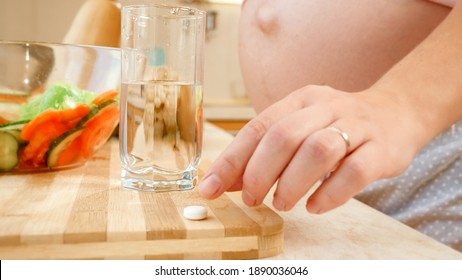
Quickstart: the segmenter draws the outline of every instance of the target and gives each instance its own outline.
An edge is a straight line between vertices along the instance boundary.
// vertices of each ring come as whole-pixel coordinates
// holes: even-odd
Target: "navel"
[[[277,13],[275,9],[272,5],[265,3],[258,8],[258,9],[256,13],[256,22],[259,29],[264,33],[269,34],[273,33],[277,30],[279,25],[278,21],[278,17]]]

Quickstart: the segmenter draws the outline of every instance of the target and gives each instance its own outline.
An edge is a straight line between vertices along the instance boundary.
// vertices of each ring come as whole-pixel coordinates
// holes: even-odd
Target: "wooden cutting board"
[[[200,198],[197,191],[159,193],[139,192],[122,189],[120,185],[120,164],[117,140],[111,140],[85,166],[69,170],[45,173],[14,175],[0,175],[0,259],[253,259],[273,256],[283,251],[283,219],[265,205],[255,208],[248,208],[241,203],[240,193],[226,194],[211,202]],[[207,219],[200,221],[188,221],[181,216],[183,208],[190,205],[202,205],[208,208],[209,214]],[[202,163],[200,176],[209,165]]]

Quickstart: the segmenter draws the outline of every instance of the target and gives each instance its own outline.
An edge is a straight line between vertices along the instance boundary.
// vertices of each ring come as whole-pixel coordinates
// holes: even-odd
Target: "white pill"
[[[207,216],[207,208],[202,206],[187,206],[189,207],[185,207],[183,211],[183,215],[186,219],[193,220],[201,220],[206,218]]]

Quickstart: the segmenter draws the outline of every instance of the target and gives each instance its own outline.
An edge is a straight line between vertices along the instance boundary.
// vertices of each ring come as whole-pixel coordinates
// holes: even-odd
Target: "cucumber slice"
[[[16,129],[7,129],[1,131],[7,133],[8,133],[14,137],[18,143],[20,145],[28,143],[20,137],[21,131],[22,130]]]
[[[9,129],[22,129],[23,126],[31,120],[21,120],[19,121],[10,122],[5,124],[0,124],[0,130]]]
[[[15,168],[19,161],[18,155],[17,154],[19,145],[14,136],[8,133],[0,131],[0,171],[9,171]]]
[[[92,107],[89,113],[80,120],[76,125],[77,128],[84,127],[87,122],[91,119],[98,114],[99,111],[109,105],[114,104],[115,106],[116,101],[112,99],[104,102],[97,106]]]
[[[54,140],[50,145],[50,147],[47,154],[47,163],[48,167],[53,168],[58,167],[58,159],[62,152],[68,148],[73,142],[74,140],[82,134],[83,130],[83,128],[75,128],[73,129],[68,131],[63,134]]]

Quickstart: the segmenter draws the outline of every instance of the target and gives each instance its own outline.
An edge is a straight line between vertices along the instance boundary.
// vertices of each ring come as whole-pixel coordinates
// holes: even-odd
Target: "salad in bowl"
[[[119,122],[119,95],[120,55],[117,49],[99,47],[38,43],[0,42],[0,62],[4,67],[0,72],[0,172],[29,172],[65,169],[82,165],[91,158],[98,149],[110,138]]]

